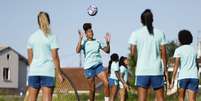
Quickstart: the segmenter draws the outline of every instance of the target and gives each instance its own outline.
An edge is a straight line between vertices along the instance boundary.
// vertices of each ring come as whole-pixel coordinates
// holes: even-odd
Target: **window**
[[[10,81],[10,69],[8,67],[4,67],[3,70],[3,80],[6,81]]]
[[[10,56],[11,55],[7,54],[7,60],[9,60]]]

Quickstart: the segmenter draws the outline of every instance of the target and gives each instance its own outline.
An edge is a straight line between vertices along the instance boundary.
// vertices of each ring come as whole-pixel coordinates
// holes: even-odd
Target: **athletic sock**
[[[104,97],[105,101],[109,101],[109,97]]]

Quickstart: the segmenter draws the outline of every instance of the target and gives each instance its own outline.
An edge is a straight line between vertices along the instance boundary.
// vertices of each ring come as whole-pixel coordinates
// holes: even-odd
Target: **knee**
[[[109,84],[108,80],[106,80],[103,82],[104,86],[104,87],[108,87],[109,85]]]
[[[90,92],[94,93],[95,92],[95,88],[94,87],[90,87],[89,90]]]

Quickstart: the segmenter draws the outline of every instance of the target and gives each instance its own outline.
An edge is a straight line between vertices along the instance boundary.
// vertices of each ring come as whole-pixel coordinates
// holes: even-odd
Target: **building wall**
[[[10,49],[6,49],[0,52],[0,88],[18,88],[18,63],[19,65],[18,58],[19,56],[12,50]],[[9,67],[10,69],[10,75],[11,73],[10,77],[11,79],[10,81],[6,81],[6,83],[3,79],[3,68],[5,67]],[[9,59],[7,59],[7,54],[9,54]]]
[[[27,79],[27,65],[24,61],[20,59],[19,64],[19,73],[18,77],[19,75],[19,80],[18,85],[19,83],[19,91],[23,91],[23,93],[26,89],[26,85],[27,81],[26,83]]]

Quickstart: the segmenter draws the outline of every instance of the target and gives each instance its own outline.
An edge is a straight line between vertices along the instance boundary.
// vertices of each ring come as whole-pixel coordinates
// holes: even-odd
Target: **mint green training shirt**
[[[49,34],[48,37],[46,37],[43,31],[39,29],[30,36],[28,40],[27,48],[33,50],[33,56],[32,63],[30,65],[30,69],[28,75],[31,76],[46,76],[55,77],[55,65],[54,65],[52,57],[51,52],[52,49],[59,48],[57,43],[56,36],[53,34]]]
[[[105,44],[95,39],[90,41],[88,40],[83,40],[81,44],[82,45],[82,49],[84,52],[84,57],[85,55],[84,62],[84,69],[88,69],[91,68],[91,67],[99,64],[103,62],[102,61],[101,52],[100,52],[102,48],[106,46]]]
[[[137,77],[139,75],[146,75],[150,76],[155,75],[163,75],[163,71],[162,66],[160,52],[160,46],[166,44],[165,36],[163,32],[159,30],[154,28],[154,34],[152,35],[150,35],[147,29],[147,27],[143,27],[137,30],[132,33],[128,42],[131,45],[136,45],[137,49],[137,57],[136,73]]]
[[[197,80],[198,76],[198,71],[196,62],[197,54],[194,48],[190,45],[183,45],[179,47],[175,50],[174,57],[176,58],[180,58],[180,68],[178,78],[178,80],[189,78],[196,78]]]

